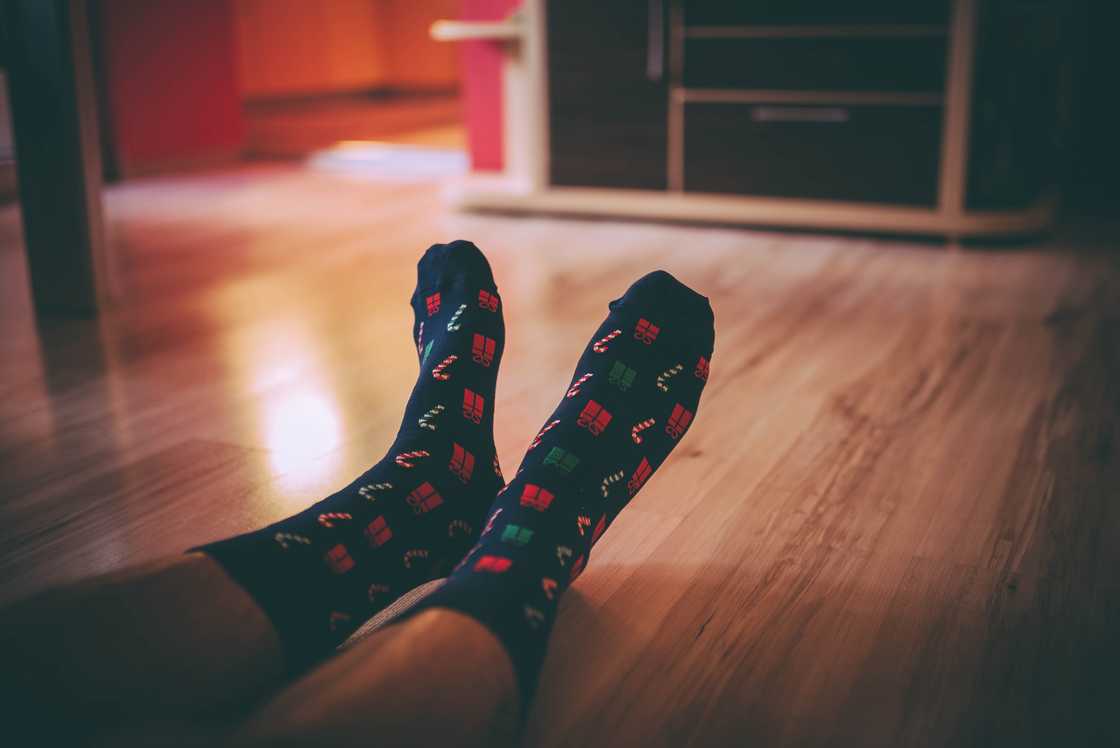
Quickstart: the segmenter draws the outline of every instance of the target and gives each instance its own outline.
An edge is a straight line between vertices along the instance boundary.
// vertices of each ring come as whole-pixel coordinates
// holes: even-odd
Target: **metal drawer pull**
[[[797,107],[775,106],[757,106],[752,108],[751,115],[752,121],[759,122],[800,122],[823,123],[844,123],[850,120],[849,109],[840,107]]]
[[[429,33],[433,40],[444,42],[479,40],[507,40],[514,41],[522,39],[525,33],[524,25],[519,15],[515,13],[501,21],[479,21],[437,20],[430,26]]]

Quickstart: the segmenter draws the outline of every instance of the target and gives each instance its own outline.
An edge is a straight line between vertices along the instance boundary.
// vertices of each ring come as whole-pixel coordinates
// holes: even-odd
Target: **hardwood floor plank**
[[[187,441],[127,464],[106,466],[93,477],[40,498],[32,507],[3,505],[0,520],[4,527],[4,552],[0,559],[0,597],[8,601],[46,586],[184,551],[192,538],[221,535],[245,515],[259,482],[260,455],[239,447],[211,442]]]

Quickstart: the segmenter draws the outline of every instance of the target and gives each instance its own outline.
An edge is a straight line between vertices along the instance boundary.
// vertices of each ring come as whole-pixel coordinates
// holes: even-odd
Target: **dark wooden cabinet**
[[[1045,3],[1016,0],[992,0],[981,6],[970,136],[966,206],[972,210],[1022,209],[1030,205],[1064,170],[1071,145],[1066,141],[1068,102],[1063,100],[1064,84],[1076,76],[1069,62],[1063,65],[1061,50],[1067,19]]]
[[[547,25],[549,101],[549,155],[551,184],[561,186],[666,189],[666,147],[668,104],[668,84],[664,66],[663,36],[655,40],[652,49],[649,11],[663,6],[643,0],[554,0],[547,3]],[[663,19],[657,18],[652,26],[653,34],[664,33]]]
[[[809,106],[695,103],[686,105],[684,191],[827,200],[864,201],[892,204],[932,206],[936,202],[941,107],[915,106]]]
[[[788,37],[784,38],[750,37],[689,37],[685,39],[683,61],[683,82],[685,87],[783,91],[940,92],[944,85],[945,66],[945,36],[941,32],[922,36],[848,38]]]
[[[964,236],[1028,234],[1052,223],[1061,161],[1061,78],[1070,49],[1062,44],[1063,5],[1057,0],[738,0],[524,0],[522,22],[510,25],[523,39],[516,80],[524,93],[509,110],[506,123],[530,123],[517,173],[508,191],[482,187],[465,202],[476,206],[593,214]],[[523,107],[546,88],[547,118]]]
[[[688,0],[683,3],[685,25],[694,26],[766,26],[880,24],[943,24],[948,21],[950,0]]]
[[[932,206],[936,201],[946,53],[945,2],[902,4],[864,0],[842,5],[812,1],[720,3],[635,0],[551,0],[547,5],[550,182],[555,186],[664,190]],[[854,92],[867,98],[854,104],[845,98]]]

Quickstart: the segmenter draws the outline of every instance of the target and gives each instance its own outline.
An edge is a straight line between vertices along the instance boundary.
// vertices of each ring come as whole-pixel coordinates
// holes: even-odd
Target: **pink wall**
[[[464,103],[472,168],[476,170],[501,170],[503,166],[503,144],[501,71],[503,55],[501,43],[482,41],[462,43],[463,85]],[[517,0],[463,0],[462,18],[466,20],[502,20],[519,5]]]
[[[124,173],[151,166],[234,152],[242,145],[244,131],[236,73],[233,0],[103,0],[99,3],[102,59],[112,141]]]

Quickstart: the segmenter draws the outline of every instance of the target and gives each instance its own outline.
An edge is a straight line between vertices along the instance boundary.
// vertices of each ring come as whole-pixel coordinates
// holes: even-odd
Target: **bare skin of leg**
[[[228,745],[243,748],[262,746],[329,745],[335,748],[350,746],[439,746],[449,748],[472,746],[500,747],[513,744],[519,726],[519,702],[511,662],[496,638],[477,621],[452,610],[433,609],[379,631],[311,671],[256,710],[234,734]]]
[[[215,562],[201,554],[189,554],[86,580],[40,594],[0,611],[0,708],[5,724],[42,715],[42,705],[49,705],[50,723],[36,728],[71,729],[85,734],[101,725],[117,725],[133,721],[215,715],[246,708],[281,685],[285,674],[284,658],[273,626],[249,596]]]
[[[205,747],[248,748],[327,745],[336,748],[351,746],[439,746],[443,748],[496,747],[513,746],[519,729],[519,701],[511,664],[497,639],[476,621],[452,610],[431,609],[395,625],[387,626],[314,668],[237,723],[223,724],[175,721],[137,723],[99,736],[94,745],[118,748],[201,748]]]
[[[221,741],[237,747],[295,744],[370,745],[372,735],[378,745],[438,744],[452,746],[512,744],[518,725],[518,698],[511,664],[497,639],[476,621],[453,611],[434,609],[383,629],[318,666],[280,691],[286,675],[282,651],[273,627],[251,598],[204,554],[190,554],[83,581],[38,595],[0,611],[0,717],[8,727],[26,725],[45,738],[59,737],[100,745],[213,745]]]

